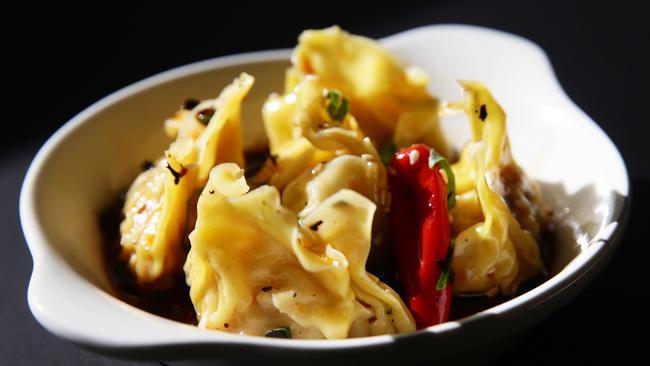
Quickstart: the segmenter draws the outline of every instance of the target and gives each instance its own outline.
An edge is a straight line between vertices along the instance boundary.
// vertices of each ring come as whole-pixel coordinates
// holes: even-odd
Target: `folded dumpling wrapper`
[[[218,163],[227,162],[243,164],[243,146],[240,122],[241,104],[254,82],[253,76],[243,73],[224,89],[218,98],[201,102],[190,111],[182,109],[166,122],[166,132],[175,139],[164,154],[151,169],[145,171],[138,176],[127,193],[123,212],[125,217],[120,226],[122,254],[141,287],[162,288],[172,286],[172,277],[182,271],[185,255],[183,244],[193,225],[193,198],[206,184],[210,170]],[[198,116],[202,113],[212,113],[206,126],[200,122]]]
[[[377,146],[384,146],[392,142],[399,147],[406,147],[416,142],[424,143],[434,148],[444,156],[450,157],[451,151],[439,126],[439,104],[437,99],[431,96],[427,90],[428,76],[424,71],[418,68],[404,66],[378,43],[371,39],[350,34],[336,26],[320,30],[309,30],[302,33],[292,58],[293,67],[287,72],[286,92],[306,76],[312,75],[317,76],[326,87],[339,90],[350,99],[351,112],[357,118],[360,126]]]
[[[198,218],[190,239],[192,245],[185,267],[191,298],[197,312],[200,327],[253,335],[264,335],[269,329],[290,326],[294,338],[323,338],[332,339],[413,331],[415,327],[413,320],[397,294],[366,271],[365,267],[370,248],[371,229],[376,206],[371,200],[352,190],[342,189],[325,199],[302,218],[282,205],[277,188],[265,185],[249,192],[242,170],[236,164],[221,164],[213,169],[209,180],[198,201]]]
[[[495,295],[500,292],[509,296],[515,293],[520,283],[539,274],[543,266],[534,231],[523,228],[513,214],[504,199],[506,191],[502,176],[504,169],[515,170],[523,174],[512,158],[506,132],[506,115],[484,85],[471,81],[460,82],[466,92],[465,111],[469,117],[472,134],[472,141],[462,154],[460,160],[452,166],[456,180],[457,206],[452,212],[452,229],[456,236],[452,268],[455,276],[454,291],[458,293],[485,293]],[[539,206],[539,192],[529,192],[534,204]]]

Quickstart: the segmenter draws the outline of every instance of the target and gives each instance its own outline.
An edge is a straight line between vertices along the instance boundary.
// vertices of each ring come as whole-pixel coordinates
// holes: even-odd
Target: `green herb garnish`
[[[440,291],[444,290],[447,285],[451,270],[451,263],[453,258],[454,248],[454,240],[452,237],[450,244],[447,255],[445,259],[441,273],[437,283],[436,288],[439,292]]]
[[[292,335],[290,327],[286,326],[284,327],[275,328],[271,329],[265,333],[265,337],[276,338],[292,338]]]
[[[349,102],[339,91],[335,90],[327,90],[325,97],[326,99],[326,105],[327,111],[332,120],[342,122],[347,114],[349,109]]]
[[[437,163],[440,167],[445,172],[447,179],[447,187],[446,187],[448,206],[448,210],[450,210],[454,207],[456,202],[455,195],[455,178],[453,172],[449,163],[445,158],[433,149],[431,149],[428,164],[431,169],[433,169]]]
[[[394,142],[390,142],[390,143],[386,145],[381,149],[379,153],[381,159],[384,164],[385,165],[389,165],[391,160],[393,156],[397,151],[397,147],[395,143]]]

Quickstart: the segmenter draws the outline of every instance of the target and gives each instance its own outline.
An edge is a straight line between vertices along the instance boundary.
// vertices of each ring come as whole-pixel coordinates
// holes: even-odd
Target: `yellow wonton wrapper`
[[[450,151],[438,123],[438,101],[427,92],[428,77],[424,71],[414,68],[405,68],[391,55],[376,42],[368,38],[351,35],[336,26],[321,30],[309,30],[302,33],[292,58],[293,68],[287,72],[286,91],[288,91],[306,75],[317,75],[325,87],[337,89],[350,99],[352,113],[358,120],[361,127],[371,139],[380,146],[390,143],[392,138],[398,147],[405,147],[417,142],[425,143],[445,156],[451,156]]]
[[[308,196],[312,199],[319,194],[318,202],[342,188],[350,188],[365,195],[379,206],[382,213],[387,207],[388,200],[385,169],[374,146],[359,128],[354,116],[349,112],[342,121],[333,121],[327,113],[325,96],[327,90],[317,77],[306,77],[301,81],[288,93],[283,96],[272,95],[266,103],[263,110],[265,126],[269,140],[271,154],[275,156],[275,170],[268,182],[282,191],[283,204],[297,212],[308,206]],[[317,183],[309,183],[312,188],[308,188],[308,182],[313,180]],[[322,185],[328,179],[330,183]],[[317,201],[312,201],[310,208]],[[322,174],[323,170],[330,173]]]
[[[175,139],[163,157],[159,159],[153,168],[141,173],[129,189],[123,210],[125,217],[120,227],[122,252],[122,257],[126,259],[139,284],[144,287],[167,287],[171,285],[171,277],[180,271],[185,258],[182,244],[193,223],[191,216],[193,210],[191,201],[194,193],[205,185],[210,171],[217,163],[232,162],[243,164],[243,148],[240,121],[241,103],[255,81],[251,75],[243,74],[225,89],[217,99],[203,101],[191,111],[181,110],[165,123],[166,132]],[[212,108],[215,112],[206,127],[196,119],[197,113]]]
[[[294,338],[322,338],[333,339],[411,331],[415,329],[413,320],[398,295],[364,270],[370,247],[370,237],[375,205],[362,195],[347,189],[340,190],[320,203],[308,214],[301,218],[281,205],[279,192],[275,187],[263,186],[249,192],[241,169],[233,164],[222,164],[213,169],[209,181],[198,202],[198,220],[190,238],[192,245],[185,267],[191,298],[197,312],[200,327],[253,335],[264,335],[269,329],[290,326]]]
[[[460,160],[452,166],[456,180],[457,206],[452,212],[452,230],[457,234],[452,268],[455,275],[454,291],[458,293],[485,293],[493,296],[499,292],[509,295],[514,293],[521,282],[538,274],[543,267],[537,242],[531,232],[523,229],[511,212],[503,198],[504,194],[501,173],[504,167],[518,168],[512,158],[505,129],[505,114],[486,88],[481,83],[465,81],[461,83],[467,95],[465,109],[470,119],[472,134],[472,142],[463,153]]]

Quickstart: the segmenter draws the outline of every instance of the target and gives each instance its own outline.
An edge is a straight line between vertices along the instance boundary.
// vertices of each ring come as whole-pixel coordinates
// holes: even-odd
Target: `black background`
[[[625,2],[499,1],[441,1],[419,2],[401,0],[363,6],[341,1],[306,1],[293,6],[288,3],[271,2],[261,5],[248,2],[204,4],[189,2],[167,5],[108,7],[104,1],[89,6],[24,4],[18,9],[4,9],[0,23],[2,88],[5,102],[1,117],[4,137],[0,147],[0,190],[5,196],[2,205],[0,239],[0,364],[14,365],[51,364],[72,365],[83,364],[126,365],[135,363],[92,354],[51,336],[36,323],[26,305],[26,290],[32,264],[18,221],[18,192],[30,160],[47,137],[75,114],[107,94],[143,78],[180,65],[217,56],[255,50],[293,47],[301,30],[338,24],[351,32],[377,38],[425,24],[462,23],[491,27],[518,34],[535,41],[547,52],[560,81],[569,96],[605,130],[619,148],[627,164],[632,191],[632,206],[629,224],[621,246],[608,267],[591,286],[567,306],[531,330],[521,343],[493,363],[551,364],[557,361],[595,361],[628,359],[642,355],[643,333],[647,332],[649,302],[645,298],[649,276],[647,271],[648,241],[642,229],[646,223],[642,210],[650,204],[650,171],[646,152],[648,135],[643,125],[649,107],[640,87],[646,79],[648,36],[644,11]]]

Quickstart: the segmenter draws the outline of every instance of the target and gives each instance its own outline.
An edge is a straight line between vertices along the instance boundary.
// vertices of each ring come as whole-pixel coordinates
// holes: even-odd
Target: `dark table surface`
[[[18,212],[19,189],[29,163],[46,138],[72,116],[105,95],[142,78],[179,65],[216,56],[255,50],[292,47],[300,30],[338,24],[351,32],[377,38],[420,25],[447,23],[462,23],[486,26],[518,34],[534,41],[546,50],[561,83],[571,98],[605,130],[619,148],[627,164],[632,192],[632,205],[629,223],[620,248],[602,274],[576,299],[532,329],[519,345],[491,362],[550,364],[558,360],[596,361],[641,355],[642,338],[635,335],[648,325],[647,272],[648,241],[643,232],[646,221],[642,211],[650,202],[650,165],[644,147],[648,146],[641,116],[642,111],[647,115],[648,105],[641,102],[641,82],[646,79],[647,57],[640,50],[647,47],[649,39],[641,9],[621,1],[604,4],[593,2],[574,3],[555,1],[442,1],[416,2],[379,2],[364,8],[341,2],[303,2],[304,15],[288,15],[298,8],[289,7],[276,16],[282,5],[277,2],[262,6],[244,2],[229,6],[188,3],[151,8],[130,7],[117,9],[57,5],[43,7],[27,4],[4,13],[1,36],[3,40],[2,77],[3,90],[10,92],[4,115],[5,139],[0,148],[0,191],[5,195],[0,218],[0,274],[0,364],[15,365],[59,364],[64,365],[94,364],[113,365],[148,364],[114,359],[88,352],[50,335],[32,317],[26,302],[26,291],[32,264],[20,227]]]

